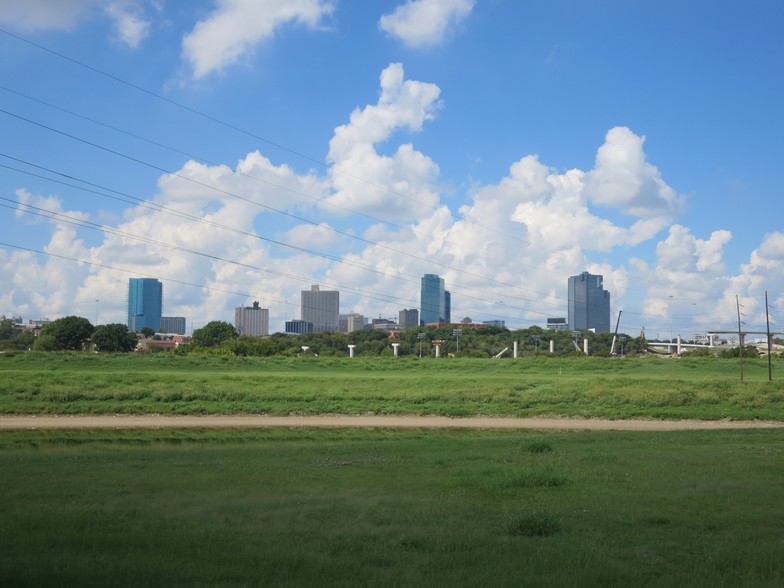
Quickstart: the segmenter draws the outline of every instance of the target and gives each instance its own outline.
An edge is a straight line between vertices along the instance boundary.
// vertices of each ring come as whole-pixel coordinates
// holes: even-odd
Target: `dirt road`
[[[95,428],[99,429],[218,428],[307,427],[396,428],[448,428],[505,429],[590,430],[657,431],[735,429],[756,428],[784,428],[784,423],[764,421],[693,421],[621,420],[555,418],[513,418],[491,417],[454,418],[431,416],[377,416],[373,415],[341,416],[325,415],[313,416],[215,415],[203,416],[117,415],[80,416],[62,416],[36,415],[16,416],[0,415],[0,430],[21,429],[62,429]]]

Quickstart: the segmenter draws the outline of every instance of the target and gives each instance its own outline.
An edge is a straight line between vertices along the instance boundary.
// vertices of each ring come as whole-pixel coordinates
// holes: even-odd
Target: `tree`
[[[12,339],[5,340],[0,343],[0,348],[20,350],[27,350],[32,348],[36,339],[34,335],[31,331],[23,331],[16,334]]]
[[[92,340],[98,351],[109,352],[129,352],[134,350],[137,344],[137,338],[135,333],[129,331],[126,325],[117,323],[104,325],[97,326],[92,336]]]
[[[0,340],[4,340],[13,338],[15,334],[14,321],[10,319],[3,318],[0,322]]]
[[[233,325],[223,321],[211,321],[201,328],[194,331],[192,339],[192,344],[197,347],[212,347],[217,346],[226,341],[232,339],[237,338],[238,334]]]
[[[32,347],[33,351],[57,351],[62,350],[62,348],[57,341],[54,336],[45,334],[40,334],[35,340]]]
[[[81,350],[84,342],[90,339],[94,329],[93,325],[85,318],[74,316],[68,316],[56,320],[44,326],[41,330],[40,336],[52,336],[56,344],[56,349],[63,350]]]
[[[155,333],[155,330],[148,326],[146,326],[141,329],[140,333],[146,338],[154,337]]]

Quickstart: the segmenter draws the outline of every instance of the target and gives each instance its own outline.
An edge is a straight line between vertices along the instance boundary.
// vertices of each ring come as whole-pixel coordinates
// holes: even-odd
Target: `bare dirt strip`
[[[224,415],[194,416],[126,415],[57,416],[45,415],[26,415],[22,416],[0,415],[0,430],[23,429],[147,429],[170,428],[263,428],[267,427],[376,428],[418,428],[523,429],[578,430],[656,431],[784,428],[784,422],[719,420],[715,421],[682,420],[678,421],[581,419],[569,418],[514,418],[492,417],[453,418],[433,416],[324,415],[306,416]]]

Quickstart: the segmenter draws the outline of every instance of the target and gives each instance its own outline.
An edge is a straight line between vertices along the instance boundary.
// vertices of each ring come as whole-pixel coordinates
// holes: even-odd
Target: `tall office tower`
[[[127,324],[129,330],[137,332],[146,327],[152,328],[156,332],[160,330],[163,301],[163,286],[156,278],[129,278],[127,306],[128,311]]]
[[[313,327],[313,332],[337,332],[339,328],[339,291],[320,291],[319,285],[312,285],[310,290],[301,291],[301,320],[312,323]]]
[[[184,335],[186,331],[186,317],[161,317],[160,330],[163,333]]]
[[[398,324],[400,329],[404,329],[411,328],[419,326],[419,311],[416,309],[404,309],[399,311],[398,318]]]
[[[610,332],[610,293],[603,289],[603,276],[584,272],[579,275],[570,277],[568,281],[568,321],[570,330],[595,330],[595,332]]]
[[[269,309],[260,308],[258,302],[254,301],[252,307],[235,307],[235,320],[234,324],[235,328],[240,335],[261,336],[267,336],[269,333]]]
[[[449,292],[445,290],[444,280],[437,275],[431,274],[425,274],[421,279],[420,318],[420,325],[426,325],[432,323],[443,323],[450,322],[451,316],[451,296]]]

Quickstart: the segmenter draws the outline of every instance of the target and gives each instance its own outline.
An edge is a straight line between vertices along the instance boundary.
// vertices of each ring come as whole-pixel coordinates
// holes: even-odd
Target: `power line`
[[[526,291],[541,296],[549,296],[549,294],[532,290],[516,284],[507,283],[441,262],[432,260],[369,240],[301,216],[263,204],[235,193],[166,169],[157,165],[123,153],[50,126],[0,108],[0,112],[27,123],[106,152],[160,172],[231,197],[235,198],[313,226],[323,228],[344,237],[355,240],[367,245],[371,245],[399,255],[403,255],[430,265],[434,265],[466,275],[500,285]]]
[[[139,206],[187,220],[210,226],[284,247],[290,248],[296,251],[325,258],[335,262],[355,267],[391,278],[418,284],[420,280],[419,276],[402,272],[391,274],[374,267],[352,261],[322,252],[293,245],[202,218],[157,204],[148,202],[120,191],[115,190],[20,159],[0,153],[0,156],[64,177],[119,195],[115,196],[66,182],[64,182],[25,170],[0,164],[0,167],[70,187],[100,196],[127,202],[138,203]],[[459,291],[462,297],[488,303],[490,299],[470,295],[465,291],[484,293],[479,289],[465,286]],[[526,308],[515,307],[503,303],[499,303],[507,309],[539,314],[546,316],[546,313]],[[510,294],[504,297],[528,302],[528,299]],[[107,233],[116,229],[107,227]],[[21,207],[30,206],[18,202]],[[344,286],[340,286],[344,290],[351,289]],[[1,198],[6,201],[15,202],[5,198]]]
[[[214,123],[258,140],[339,174],[381,189],[389,193],[411,201],[436,211],[439,207],[430,205],[414,197],[392,190],[387,186],[381,185],[351,173],[338,169],[321,160],[307,155],[264,137],[199,110],[191,107],[115,75],[32,41],[21,36],[0,28],[0,31],[16,39],[106,78],[131,88]],[[462,222],[482,228],[491,232],[546,252],[551,250],[532,243],[515,235],[511,235],[483,225],[467,218],[462,218]],[[558,273],[543,266],[539,266],[538,270],[550,273]],[[353,214],[364,214],[353,210]]]
[[[158,99],[171,105],[215,123],[263,142],[267,144],[329,169],[335,173],[339,173],[377,187],[423,205],[430,206],[422,201],[405,194],[401,194],[358,176],[330,167],[328,163],[311,157],[242,128],[219,119],[213,116],[166,97],[112,74],[92,66],[0,28],[0,31],[18,40],[114,81]],[[363,239],[346,232],[336,230],[331,227],[324,227],[342,236],[358,240],[368,245],[383,248],[391,252],[402,255],[456,272],[517,290],[527,291],[535,295],[565,300],[560,297],[552,297],[548,294],[497,280],[447,264],[437,262],[398,250],[367,239]],[[299,221],[316,226],[323,227],[320,223],[268,207],[240,196],[200,182],[195,182],[203,186],[266,208],[280,214],[285,214]],[[127,158],[143,165],[147,165],[164,173],[190,181],[195,180],[165,170],[156,166],[70,135],[65,134],[76,140],[81,140],[93,147],[106,150],[116,155]],[[547,251],[547,249],[531,243],[516,236],[506,234],[464,218],[463,222],[481,227],[496,234],[525,243],[529,246]],[[81,116],[56,106],[26,96],[12,90],[7,90],[24,97],[77,116]],[[362,215],[375,220],[380,220],[352,209],[340,207],[354,214]],[[557,273],[539,264],[537,270]],[[129,135],[141,140],[150,141],[142,137],[126,132]],[[104,124],[87,117],[81,117],[97,124]],[[120,128],[105,125],[118,132],[124,132]],[[271,183],[270,185],[284,190],[288,188]],[[337,261],[342,261],[334,255],[327,258]],[[308,194],[293,191],[300,195],[311,198]],[[152,143],[168,149],[165,145],[152,141]],[[309,252],[314,255],[325,255],[318,252]],[[40,125],[56,132],[60,132],[55,129]],[[386,223],[401,228],[393,223]],[[34,124],[39,124],[24,118]],[[324,204],[335,205],[321,201]],[[436,210],[436,206],[431,209]],[[648,280],[638,280],[648,282]]]

